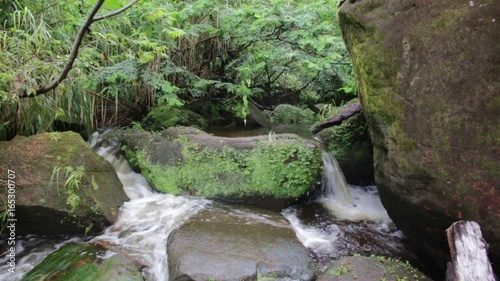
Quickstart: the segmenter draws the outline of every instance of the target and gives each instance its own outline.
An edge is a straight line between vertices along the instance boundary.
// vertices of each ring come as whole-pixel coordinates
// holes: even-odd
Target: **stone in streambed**
[[[171,234],[167,247],[169,260],[170,280],[250,280],[270,278],[274,280],[313,280],[315,273],[308,251],[298,240],[295,233],[284,218],[278,214],[273,212],[255,209],[229,209],[218,207],[214,207],[200,213]]]
[[[328,269],[318,277],[317,281],[381,281],[379,280],[392,281],[404,280],[409,281],[432,281],[426,275],[417,270],[407,263],[395,259],[378,256],[365,257],[359,256],[347,256],[341,258],[328,267]]]
[[[139,168],[150,184],[160,191],[173,194],[185,193],[212,198],[222,198],[226,200],[253,204],[272,209],[280,209],[304,195],[315,184],[321,169],[320,151],[313,142],[304,140],[293,134],[284,134],[237,138],[217,137],[193,128],[176,127],[154,134],[138,129],[126,131],[121,139],[124,145],[123,149],[129,162]]]

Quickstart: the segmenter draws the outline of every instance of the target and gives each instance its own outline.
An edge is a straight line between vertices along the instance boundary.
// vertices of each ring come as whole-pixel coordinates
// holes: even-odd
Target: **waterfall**
[[[142,175],[134,172],[123,157],[118,157],[114,147],[100,147],[97,152],[113,165],[130,201],[124,203],[120,210],[119,220],[91,241],[105,241],[121,250],[125,249],[129,255],[143,261],[148,268],[147,274],[153,281],[168,280],[168,265],[167,248],[168,238],[171,232],[208,205],[210,201],[199,198],[194,198],[158,193],[152,190]]]
[[[322,184],[323,196],[326,198],[330,198],[340,205],[351,206],[354,204],[353,198],[350,192],[350,189],[341,170],[337,161],[332,154],[327,151],[320,137],[318,136],[313,137],[318,141],[322,150],[323,170],[323,179]]]

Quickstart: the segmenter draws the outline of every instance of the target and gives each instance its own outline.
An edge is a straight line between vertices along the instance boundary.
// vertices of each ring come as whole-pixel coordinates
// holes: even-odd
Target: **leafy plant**
[[[60,198],[59,181],[59,174],[61,170],[65,173],[64,192],[67,196],[66,200],[66,204],[71,207],[70,213],[74,213],[78,206],[80,201],[79,193],[79,187],[81,183],[82,178],[84,174],[84,166],[79,166],[75,169],[74,167],[70,166],[63,167],[57,166],[53,169],[51,180],[51,185],[55,180],[57,191]],[[98,185],[94,185],[93,184],[94,188]]]

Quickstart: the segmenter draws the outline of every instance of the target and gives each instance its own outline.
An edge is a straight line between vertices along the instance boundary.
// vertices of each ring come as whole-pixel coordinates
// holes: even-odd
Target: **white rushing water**
[[[334,214],[338,218],[353,221],[359,221],[364,220],[382,222],[390,222],[390,219],[380,200],[376,186],[363,187],[349,186],[337,161],[334,156],[327,151],[319,136],[314,137],[319,143],[322,150],[323,168],[323,196],[319,200],[322,204]]]
[[[350,189],[336,159],[329,153],[325,151],[322,152],[323,166],[323,190],[324,196],[330,198],[335,201],[336,204],[348,207],[352,206],[354,204]]]
[[[136,257],[149,267],[150,276],[155,280],[168,280],[168,268],[167,245],[169,234],[189,218],[205,207],[209,202],[208,200],[157,193],[151,190],[144,177],[140,174],[133,172],[124,157],[116,158],[116,152],[109,148],[99,148],[96,152],[108,160],[115,168],[120,179],[124,186],[124,191],[131,200],[125,203],[121,208],[118,220],[101,235],[93,239],[93,241],[106,241],[117,246],[119,250],[124,250],[130,255]]]
[[[353,204],[349,205],[343,204],[339,204],[335,197],[331,196],[326,196],[319,199],[318,201],[322,203],[324,207],[331,211],[332,214],[339,219],[342,219],[352,221],[369,221],[386,223],[391,221],[385,209],[380,200],[376,186],[367,186],[363,187],[359,186],[351,186],[350,191],[353,197]]]
[[[292,208],[288,208],[282,211],[282,215],[289,221],[292,227],[296,233],[297,237],[302,244],[306,247],[310,249],[314,252],[318,254],[329,254],[335,251],[335,243],[337,240],[340,233],[338,228],[335,224],[331,224],[327,230],[323,230],[316,227],[304,225],[301,221],[297,216],[296,210]]]

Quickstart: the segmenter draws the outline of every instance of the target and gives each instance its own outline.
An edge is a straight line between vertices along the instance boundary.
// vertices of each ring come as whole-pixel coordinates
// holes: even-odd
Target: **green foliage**
[[[301,144],[264,142],[259,144],[256,149],[250,151],[240,150],[226,147],[219,151],[207,148],[203,149],[197,145],[189,144],[184,140],[177,140],[183,145],[182,153],[183,159],[174,165],[168,166],[157,165],[150,162],[145,152],[134,153],[127,147],[121,148],[125,152],[128,160],[140,167],[142,172],[151,184],[161,191],[174,194],[185,192],[195,195],[211,197],[240,197],[256,195],[271,196],[278,198],[295,198],[300,196],[307,190],[317,177],[321,165],[319,151],[305,147]]]
[[[206,122],[202,116],[187,109],[173,107],[167,106],[158,106],[151,111],[142,123],[142,127],[150,131],[160,131],[169,127],[178,126],[187,126],[194,127],[202,129],[206,127]]]
[[[59,188],[59,175],[61,170],[65,172],[64,192],[67,196],[66,199],[66,204],[71,207],[70,213],[74,213],[78,207],[80,202],[79,189],[83,176],[85,171],[84,166],[79,166],[75,169],[74,167],[70,166],[62,167],[56,166],[52,172],[51,181],[51,185],[55,181],[59,197],[60,197]],[[94,180],[93,184],[93,188],[97,187]]]
[[[125,12],[114,17],[92,24],[91,30],[85,37],[77,59],[67,79],[52,92],[29,100],[16,98],[20,92],[32,93],[58,75],[66,61],[78,28],[93,4],[83,1],[62,1],[49,5],[43,1],[18,0],[15,5],[1,4],[0,17],[3,21],[0,30],[0,138],[5,139],[16,134],[29,135],[52,130],[52,123],[56,120],[85,125],[88,129],[124,124],[141,117],[155,104],[173,107],[187,106],[216,121],[225,113],[234,112],[236,116],[245,119],[248,112],[249,99],[265,99],[273,95],[304,102],[318,102],[355,94],[351,65],[336,22],[336,1],[319,0],[306,2],[278,0],[220,1],[205,0],[185,1],[163,1],[157,0],[141,1]],[[107,1],[99,13],[104,14],[124,5],[128,1]]]
[[[313,112],[308,109],[304,109],[294,106],[287,104],[280,104],[271,112],[269,114],[270,124],[291,124],[304,123],[311,122],[311,123],[315,121],[315,117]]]

